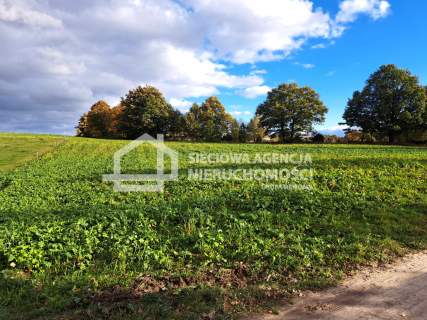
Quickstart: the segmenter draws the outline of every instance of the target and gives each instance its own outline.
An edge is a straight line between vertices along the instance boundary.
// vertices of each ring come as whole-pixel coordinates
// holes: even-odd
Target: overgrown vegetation
[[[45,318],[70,319],[131,318],[166,319],[230,318],[237,312],[272,307],[269,303],[296,290],[330,284],[358,265],[380,261],[386,261],[407,250],[425,248],[427,244],[427,148],[347,145],[291,145],[205,144],[172,142],[167,145],[179,152],[181,174],[178,181],[167,182],[164,194],[136,193],[114,193],[111,185],[102,182],[101,175],[112,172],[112,154],[127,143],[126,141],[71,138],[51,152],[15,170],[0,174],[0,274],[0,318],[15,319]],[[265,189],[256,181],[205,182],[189,180],[183,172],[189,167],[188,154],[192,152],[311,153],[313,160],[314,178],[311,191]],[[147,172],[154,168],[155,150],[145,145],[124,159],[123,167],[130,172]]]

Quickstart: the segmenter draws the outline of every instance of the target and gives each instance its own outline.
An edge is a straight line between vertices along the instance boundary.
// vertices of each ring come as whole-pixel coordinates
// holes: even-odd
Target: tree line
[[[256,117],[247,124],[239,122],[226,112],[225,108],[218,98],[214,96],[208,98],[201,104],[194,103],[188,112],[184,114],[172,107],[157,88],[150,86],[145,86],[130,90],[126,96],[122,98],[120,104],[112,108],[104,101],[98,101],[86,113],[81,116],[77,129],[77,136],[99,138],[134,139],[145,133],[155,136],[157,134],[164,134],[167,139],[174,140],[209,141],[260,142],[266,131],[260,126],[259,119]]]
[[[98,101],[80,119],[77,129],[77,136],[99,138],[134,139],[145,133],[152,135],[163,134],[170,140],[253,142],[261,142],[267,138],[271,141],[286,142],[298,141],[312,132],[314,125],[323,123],[328,110],[316,92],[312,88],[291,83],[280,85],[269,92],[265,101],[258,106],[255,116],[247,123],[239,122],[228,113],[219,99],[213,95],[200,104],[194,103],[188,112],[182,113],[171,106],[157,88],[151,86],[139,87],[129,91],[117,106],[111,107],[104,101]],[[365,142],[427,142],[427,87],[420,85],[418,78],[406,70],[400,69],[393,65],[384,65],[372,74],[361,91],[355,91],[352,98],[348,101],[343,117],[346,128],[346,141]],[[311,134],[312,142],[340,142],[338,138],[326,137],[320,134]]]

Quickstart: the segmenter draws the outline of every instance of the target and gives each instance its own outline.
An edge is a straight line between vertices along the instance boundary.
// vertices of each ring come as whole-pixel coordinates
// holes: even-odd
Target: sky
[[[329,110],[324,124],[316,127],[321,133],[340,134],[342,129],[339,125],[347,101],[355,90],[360,90],[369,76],[381,65],[392,63],[409,70],[419,77],[421,83],[427,84],[427,18],[427,0],[156,0],[0,0],[0,131],[67,134],[73,135],[80,116],[96,101],[103,99],[114,107],[129,90],[139,85],[153,85],[159,88],[171,104],[185,113],[193,102],[200,102],[212,95],[218,96],[230,113],[239,120],[247,121],[254,115],[256,108],[266,97],[268,91],[282,83],[294,82],[314,88]]]

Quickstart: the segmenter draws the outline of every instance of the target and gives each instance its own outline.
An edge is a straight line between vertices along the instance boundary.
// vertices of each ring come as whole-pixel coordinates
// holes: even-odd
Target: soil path
[[[278,315],[259,316],[252,319],[273,320],[333,320],[337,319],[354,320],[375,320],[379,319],[390,320],[398,319],[427,320],[427,251],[415,254],[411,254],[390,265],[380,268],[364,270],[352,277],[346,280],[339,286],[319,292],[306,292],[294,299],[291,304],[281,307]]]

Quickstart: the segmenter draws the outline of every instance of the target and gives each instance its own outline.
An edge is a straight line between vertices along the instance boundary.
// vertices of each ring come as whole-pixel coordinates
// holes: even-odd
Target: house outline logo
[[[177,180],[178,176],[178,153],[165,145],[163,134],[158,134],[157,139],[146,133],[145,133],[124,147],[115,152],[113,158],[113,174],[109,174],[103,175],[103,182],[114,182],[114,190],[118,192],[164,192],[164,182],[167,181]],[[121,161],[124,156],[136,148],[144,143],[148,143],[154,146],[157,150],[157,170],[156,174],[121,174]],[[170,157],[171,165],[171,174],[164,174],[164,155],[166,154]],[[156,184],[126,184],[122,182],[156,182]]]

